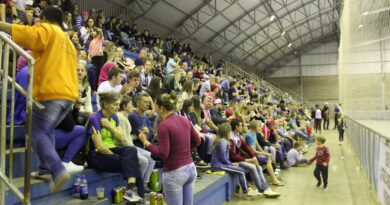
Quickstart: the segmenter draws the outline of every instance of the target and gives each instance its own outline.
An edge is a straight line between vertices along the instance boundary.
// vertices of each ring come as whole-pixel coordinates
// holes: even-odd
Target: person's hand
[[[139,140],[143,143],[146,143],[144,142],[148,141],[147,136],[144,132],[140,131],[138,135]]]
[[[329,165],[325,162],[323,162],[322,165],[326,167]]]
[[[102,126],[108,129],[112,129],[112,125],[109,121],[108,118],[101,118],[100,122]]]
[[[232,163],[234,167],[235,166],[238,167],[239,165],[239,163],[235,162],[237,163]]]
[[[154,111],[152,110],[149,110],[145,111],[145,114],[149,117],[151,117],[154,113]]]
[[[311,161],[308,161],[307,164],[310,165],[314,162]]]
[[[201,140],[205,141],[205,136],[203,134],[199,133],[199,138],[200,136]]]
[[[142,127],[144,128],[140,131],[146,134],[150,133],[149,132],[149,129],[146,127]]]
[[[123,85],[120,91],[120,93],[125,95],[129,94],[132,90],[132,89],[130,85],[126,83],[126,84]]]

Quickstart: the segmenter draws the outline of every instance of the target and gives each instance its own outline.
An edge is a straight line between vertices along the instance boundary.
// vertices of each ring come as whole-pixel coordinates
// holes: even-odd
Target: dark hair
[[[59,26],[64,30],[63,23],[63,19],[64,15],[61,9],[57,7],[51,6],[46,6],[43,10],[40,17],[41,19],[45,18],[45,20],[53,24],[57,24]]]
[[[193,101],[191,99],[187,99],[183,101],[183,103],[182,112],[183,110],[185,114],[186,113],[188,112],[188,108],[191,106],[193,106]]]
[[[126,95],[122,95],[121,102],[120,101],[120,106],[119,110],[122,111],[124,110],[124,106],[125,108],[132,100],[132,98],[130,96]]]
[[[140,92],[136,94],[135,99],[134,101],[136,106],[137,106],[137,103],[144,97],[149,97],[149,94],[145,92]]]
[[[230,124],[233,132],[236,128],[237,127],[242,123],[238,120],[236,119],[233,119],[230,123]]]
[[[158,106],[162,106],[164,108],[168,111],[174,111],[176,108],[176,104],[177,94],[176,96],[175,92],[171,92],[171,94],[163,94],[158,98],[157,99],[156,103]]]
[[[118,75],[119,74],[123,73],[123,72],[120,68],[116,67],[112,68],[108,73],[108,78],[110,81],[113,77]]]
[[[136,69],[135,69],[131,71],[130,72],[127,77],[128,77],[128,80],[134,78],[139,78],[140,76],[140,72]]]
[[[103,108],[104,108],[106,104],[110,104],[115,102],[118,101],[121,97],[122,96],[118,93],[110,91],[111,92],[105,92],[99,93],[99,101],[102,109]]]
[[[161,91],[160,93],[160,86],[161,78],[156,76],[152,78],[149,85],[148,90],[149,93],[153,93],[150,95],[155,95],[152,97],[156,98],[152,100],[154,100],[157,99],[160,95]]]

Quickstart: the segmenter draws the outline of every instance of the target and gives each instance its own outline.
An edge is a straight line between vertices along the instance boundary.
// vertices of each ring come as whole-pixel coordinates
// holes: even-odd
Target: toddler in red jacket
[[[324,137],[319,136],[315,138],[315,142],[317,146],[315,156],[311,159],[309,161],[310,164],[314,161],[316,160],[316,167],[314,171],[314,175],[317,180],[317,187],[318,189],[321,185],[323,180],[323,189],[326,190],[328,185],[328,170],[330,158],[329,150],[324,144],[326,140]],[[322,182],[321,179],[321,175],[322,177]]]

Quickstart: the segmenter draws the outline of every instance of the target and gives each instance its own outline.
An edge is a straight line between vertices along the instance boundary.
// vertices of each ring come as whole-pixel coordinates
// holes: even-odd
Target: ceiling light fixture
[[[281,34],[281,36],[284,36],[286,32],[287,31],[283,31]]]
[[[276,17],[277,16],[273,15],[270,17],[270,21],[273,21]]]
[[[357,27],[360,28],[364,27],[363,26],[363,24],[361,24]]]
[[[289,42],[288,47],[291,47],[292,45],[292,43],[290,43]]]
[[[362,14],[365,16],[369,14],[370,13],[367,11]]]

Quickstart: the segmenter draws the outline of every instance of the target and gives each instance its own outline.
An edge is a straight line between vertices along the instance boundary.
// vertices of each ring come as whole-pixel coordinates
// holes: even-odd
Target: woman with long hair
[[[91,99],[91,88],[88,80],[86,63],[79,61],[77,69],[79,84],[79,97],[77,101],[76,105],[79,105],[79,114],[77,122],[81,125],[84,125],[87,120],[89,117],[93,112],[92,104]]]
[[[119,93],[109,92],[99,93],[101,109],[97,112],[91,115],[87,124],[88,145],[87,150],[87,162],[90,167],[102,172],[121,173],[123,177],[127,182],[127,191],[124,198],[132,202],[140,201],[144,195],[144,187],[137,155],[137,149],[129,146],[117,146],[116,141],[123,141],[124,135],[122,130],[119,124],[119,120],[117,114],[120,105],[121,97]],[[138,191],[138,196],[135,190],[135,186]]]
[[[160,96],[161,92],[161,78],[156,76],[152,78],[148,88],[146,90],[147,93],[149,94],[153,101],[154,101]]]
[[[188,120],[181,116],[175,114],[176,108],[176,95],[172,93],[170,94],[162,94],[156,101],[156,111],[160,120],[157,130],[158,141],[158,145],[151,144],[147,139],[146,136],[140,136],[139,140],[143,143],[144,147],[151,151],[153,155],[159,158],[164,162],[162,182],[166,199],[168,205],[186,205],[193,204],[193,198],[194,186],[197,172],[191,156],[191,149],[197,147],[200,143],[200,138],[196,131]]]
[[[180,95],[183,99],[184,100],[192,98],[193,94],[193,81],[191,80],[187,80],[184,84],[182,89]]]
[[[213,170],[217,171],[221,170],[238,177],[239,179],[239,183],[242,189],[246,199],[251,199],[251,196],[256,196],[257,194],[253,189],[249,189],[249,185],[246,178],[245,169],[239,166],[239,163],[232,163],[229,159],[229,151],[231,132],[231,127],[229,123],[224,123],[219,126],[217,137],[214,140],[212,148],[212,152],[211,165]]]

